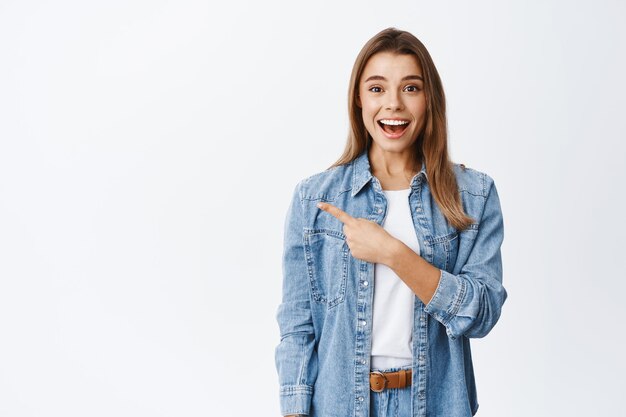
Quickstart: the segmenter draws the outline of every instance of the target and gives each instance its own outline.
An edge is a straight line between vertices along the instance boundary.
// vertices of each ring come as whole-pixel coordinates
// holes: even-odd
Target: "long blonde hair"
[[[392,52],[398,54],[410,54],[416,56],[422,67],[424,80],[424,90],[426,97],[426,122],[415,143],[415,157],[427,166],[428,182],[433,196],[442,213],[449,223],[458,230],[463,230],[476,220],[464,213],[452,164],[449,158],[447,142],[447,131],[445,97],[441,80],[432,59],[425,46],[411,33],[393,28],[387,28],[378,33],[365,44],[356,58],[351,75],[348,96],[348,105],[350,124],[347,142],[341,157],[327,169],[353,161],[364,151],[368,150],[372,140],[365,127],[357,99],[359,84],[364,68],[370,57],[379,52]]]

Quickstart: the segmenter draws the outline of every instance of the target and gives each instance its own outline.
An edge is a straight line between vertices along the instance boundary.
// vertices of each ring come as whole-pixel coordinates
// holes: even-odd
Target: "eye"
[[[412,92],[417,92],[421,90],[417,85],[407,85],[404,89],[405,91]]]
[[[378,86],[373,86],[368,89],[368,91],[370,91],[376,93],[382,92],[382,88]]]

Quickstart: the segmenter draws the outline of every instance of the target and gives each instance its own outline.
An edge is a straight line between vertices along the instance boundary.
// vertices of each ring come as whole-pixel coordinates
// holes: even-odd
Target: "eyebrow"
[[[402,78],[402,81],[411,80],[419,80],[424,81],[422,77],[419,75],[409,75]],[[386,78],[382,76],[378,75],[374,75],[369,77],[364,81],[367,82],[374,80],[379,80],[386,81]]]

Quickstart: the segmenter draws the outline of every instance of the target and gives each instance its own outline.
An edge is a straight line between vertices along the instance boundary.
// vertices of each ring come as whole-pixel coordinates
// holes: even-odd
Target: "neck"
[[[410,149],[400,152],[392,152],[381,150],[380,148],[372,146],[368,154],[370,163],[370,167],[373,175],[378,176],[378,175],[391,178],[398,177],[412,178],[418,172],[421,167],[420,161],[416,157],[412,149]]]

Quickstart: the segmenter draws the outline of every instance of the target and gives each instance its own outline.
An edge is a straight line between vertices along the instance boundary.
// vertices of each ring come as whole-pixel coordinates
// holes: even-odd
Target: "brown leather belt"
[[[370,372],[370,376],[369,378],[371,391],[380,392],[387,388],[403,388],[411,385],[412,372],[411,369],[405,370],[403,369],[395,372],[384,372],[374,371]]]

